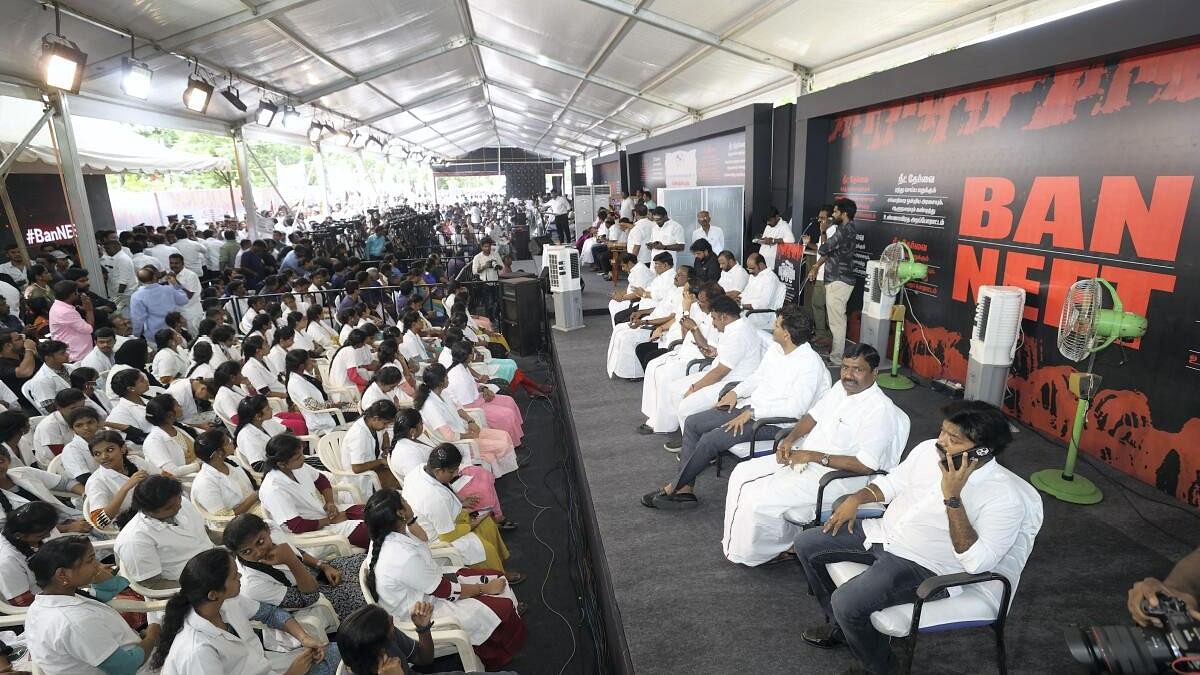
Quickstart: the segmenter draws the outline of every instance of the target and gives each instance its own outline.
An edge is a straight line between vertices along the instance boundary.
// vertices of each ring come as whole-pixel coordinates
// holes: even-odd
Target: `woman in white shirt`
[[[495,476],[499,477],[518,468],[517,461],[512,440],[506,432],[498,429],[481,428],[464,412],[453,407],[442,395],[448,384],[446,369],[440,364],[432,364],[425,369],[412,406],[420,411],[425,425],[434,430],[446,441],[474,440],[478,442],[480,455]]]
[[[244,398],[239,404],[237,410],[238,423],[234,432],[237,451],[254,471],[261,473],[263,464],[266,458],[266,445],[270,439],[287,431],[286,427],[273,419],[271,409],[265,396],[255,395]]]
[[[74,410],[68,415],[67,420],[73,432],[73,436],[64,446],[60,456],[62,460],[62,472],[82,484],[86,483],[91,474],[99,468],[89,449],[89,444],[95,433],[99,430],[102,417],[92,408],[84,406]]]
[[[276,331],[273,344],[265,358],[265,362],[277,379],[285,370],[285,358],[287,352],[294,348],[302,348],[294,346],[296,333],[292,328],[284,326]]]
[[[116,373],[111,382],[110,392],[118,398],[106,421],[106,426],[122,431],[131,442],[140,444],[153,427],[145,417],[146,412],[144,394],[149,390],[149,384],[144,374],[135,369],[129,368]]]
[[[398,407],[406,407],[411,405],[412,397],[401,388],[403,383],[403,375],[398,367],[390,366],[385,366],[377,370],[372,382],[363,393],[360,403],[360,409],[365,409],[380,401],[389,401]]]
[[[300,311],[294,311],[287,314],[287,327],[291,328],[293,332],[293,344],[291,348],[304,349],[319,354],[324,352],[324,347],[316,342],[307,332],[310,325],[310,322],[305,313]]]
[[[163,619],[163,628],[149,665],[153,670],[176,675],[297,675],[334,673],[340,661],[336,647],[308,634],[300,623],[288,613],[273,605],[258,602],[242,594],[239,570],[231,553],[223,548],[202,552],[186,564],[180,576],[180,589],[168,602]],[[285,652],[266,652],[251,622],[258,622],[287,633],[299,643],[299,648]]]
[[[143,456],[163,474],[179,478],[195,474],[201,467],[195,456],[193,439],[175,426],[182,409],[171,394],[160,394],[146,404],[146,418],[149,423],[154,425],[143,444]]]
[[[0,447],[0,512],[0,523],[7,518],[7,514],[22,505],[34,502],[44,502],[54,506],[60,515],[60,531],[86,533],[91,531],[91,527],[81,518],[82,514],[79,510],[63,503],[51,491],[56,490],[82,495],[84,491],[83,486],[71,478],[50,473],[33,467],[11,466],[11,457],[6,449]]]
[[[186,374],[190,366],[189,360],[184,349],[184,341],[177,332],[169,328],[162,328],[154,335],[157,349],[152,364],[152,372],[162,385],[166,386],[173,380]]]
[[[411,398],[415,393],[415,379],[413,373],[413,368],[406,357],[400,352],[399,343],[396,335],[381,340],[376,353],[377,357],[378,369],[391,367],[399,370],[402,378],[400,384],[401,391],[411,402]]]
[[[450,348],[452,362],[447,371],[448,385],[444,391],[443,396],[448,403],[459,408],[474,408],[483,410],[488,427],[505,431],[516,446],[520,446],[523,439],[523,420],[519,409],[512,397],[495,393],[489,385],[481,385],[475,380],[474,373],[468,367],[475,350],[464,340],[454,343]]]
[[[360,418],[352,423],[343,435],[339,450],[343,467],[365,478],[373,474],[383,488],[399,488],[399,482],[389,468],[386,456],[387,452],[386,448],[390,445],[388,434],[397,414],[397,407],[392,402],[384,400],[376,402],[364,410]],[[365,496],[370,494],[372,481],[361,479],[359,489]]]
[[[274,319],[268,312],[264,311],[255,316],[251,324],[251,329],[246,335],[247,338],[252,337],[259,337],[263,339],[264,343],[269,345],[273,339],[274,331]]]
[[[338,622],[365,604],[357,576],[366,554],[343,555],[324,562],[290,544],[278,529],[273,530],[258,514],[243,514],[230,521],[223,532],[223,545],[235,554],[242,577],[242,593],[253,599],[303,614],[316,614],[318,619],[324,618],[319,599],[324,596],[333,607],[332,626],[325,632],[336,632]]]
[[[30,430],[30,416],[21,410],[6,410],[0,413],[0,446],[8,451],[14,466],[26,466],[34,464],[35,457]]]
[[[419,412],[411,408],[405,408],[398,411],[393,428],[394,445],[388,456],[388,464],[395,476],[402,481],[411,472],[425,465],[434,446],[424,438],[424,426]],[[517,524],[505,517],[495,488],[495,478],[487,468],[465,463],[459,470],[462,475],[469,478],[465,484],[454,489],[462,501],[469,501],[474,508],[483,511],[490,510],[501,530],[516,530]]]
[[[313,305],[306,310],[305,317],[307,324],[304,331],[307,336],[326,353],[332,353],[340,343],[340,338],[337,332],[329,324],[329,312],[327,308],[317,305]]]
[[[71,535],[49,540],[29,559],[29,566],[41,591],[37,594],[26,616],[26,640],[32,660],[45,675],[106,675],[114,673],[133,673],[141,667],[159,636],[159,624],[152,624],[139,636],[116,610],[100,601],[78,592],[104,573],[90,541],[85,536]]]
[[[43,543],[53,534],[57,534],[56,527],[59,520],[59,513],[52,505],[42,502],[31,502],[12,511],[8,516],[3,528],[3,535],[0,539],[0,596],[10,605],[21,607],[29,606],[40,589],[28,564],[28,560]]]
[[[357,388],[360,393],[366,388],[368,376],[365,370],[360,349],[364,347],[366,342],[366,333],[358,329],[354,329],[331,358],[329,372],[329,386],[336,389],[347,389],[353,387]]]
[[[289,433],[271,439],[267,445],[264,466],[264,477],[260,490],[262,505],[272,520],[294,534],[320,530],[346,537],[352,545],[366,549],[368,541],[367,531],[362,522],[362,505],[342,503],[335,499],[333,487],[328,477],[305,463],[301,441]]]
[[[265,360],[269,349],[263,338],[253,335],[243,340],[242,351],[245,360],[242,372],[243,376],[248,380],[252,389],[257,393],[277,398],[286,398],[286,389],[280,380],[277,373],[273,372]]]
[[[159,475],[147,477],[134,488],[130,508],[118,517],[119,532],[115,540],[114,551],[123,575],[137,582],[158,581],[177,581],[185,564],[195,555],[214,547],[208,536],[204,519],[184,496],[182,483],[171,477]]]
[[[198,399],[208,401],[211,397],[205,378],[189,376],[174,381],[167,388],[167,392],[176,400],[180,407],[179,421],[203,430],[211,427],[215,421],[211,413],[201,413],[197,404]]]
[[[330,412],[313,412],[318,410],[338,407],[338,404],[332,402],[319,379],[307,373],[315,371],[315,362],[310,353],[300,350],[291,350],[285,360],[287,370],[286,381],[288,394],[292,401],[300,411],[310,433],[320,435],[332,430],[338,425],[335,418]]]
[[[192,365],[187,374],[187,378],[210,379],[215,373],[214,362],[214,346],[209,342],[202,342],[198,341],[192,348]]]
[[[234,362],[225,362],[217,367],[212,381],[216,392],[213,398],[213,407],[219,418],[232,423],[236,419],[238,406],[243,399],[248,395],[245,378],[241,374],[241,364]]]
[[[408,312],[402,319],[403,336],[400,345],[400,352],[408,359],[426,363],[431,358],[425,343],[418,333],[417,328],[422,317],[416,312]]]
[[[234,445],[228,433],[219,428],[202,433],[197,439],[195,445],[196,455],[202,464],[191,486],[190,497],[208,514],[221,516],[240,515],[254,509],[259,503],[256,483],[247,470],[230,458],[234,451]]]
[[[105,429],[95,432],[90,445],[91,454],[99,466],[89,478],[85,486],[85,494],[90,511],[89,518],[101,527],[111,527],[121,513],[129,509],[132,503],[132,492],[136,485],[151,475],[158,475],[158,470],[141,457],[129,455],[123,437],[119,432]]]
[[[367,514],[372,540],[366,586],[375,596],[378,604],[394,617],[407,618],[418,602],[429,600],[434,604],[433,619],[453,618],[463,627],[476,653],[488,670],[496,670],[510,662],[526,640],[527,629],[517,610],[517,602],[502,571],[472,568],[460,569],[452,582],[434,561],[427,541],[433,534],[424,530],[410,505],[393,489],[375,493],[368,502]]]

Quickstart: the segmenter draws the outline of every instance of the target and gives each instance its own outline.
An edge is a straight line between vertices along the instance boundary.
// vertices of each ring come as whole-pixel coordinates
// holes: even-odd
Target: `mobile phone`
[[[977,446],[963,453],[953,456],[954,467],[955,471],[961,469],[964,458],[979,460],[985,459],[991,455],[992,450],[985,446]],[[943,457],[940,462],[949,470],[948,457]]]

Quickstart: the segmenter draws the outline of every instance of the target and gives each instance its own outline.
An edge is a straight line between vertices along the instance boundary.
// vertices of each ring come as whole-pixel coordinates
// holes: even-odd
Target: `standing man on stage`
[[[790,223],[783,220],[776,208],[771,208],[768,214],[767,224],[762,233],[756,241],[760,245],[758,253],[763,256],[768,270],[774,270],[778,244],[785,243],[792,243],[796,242]]]
[[[693,232],[691,236],[690,243],[694,244],[698,239],[707,239],[713,252],[718,253],[725,250],[725,244],[723,230],[718,226],[711,225],[711,214],[706,210],[702,210],[697,213],[697,222],[699,226]]]
[[[552,198],[549,207],[550,212],[553,217],[560,244],[565,245],[569,244],[571,240],[568,215],[571,208],[569,201],[558,191],[553,191]]]
[[[834,203],[832,214],[837,231],[817,249],[821,256],[816,265],[817,269],[825,268],[825,291],[827,312],[832,341],[829,361],[831,365],[840,366],[845,347],[846,327],[846,308],[857,281],[857,276],[854,269],[854,255],[857,239],[857,227],[853,219],[857,209],[855,201],[846,198],[839,198]],[[809,282],[815,280],[816,270],[809,272]]]
[[[837,225],[832,222],[833,205],[821,205],[816,218],[819,232],[815,238],[808,235],[801,236],[805,249],[805,255],[810,257],[812,261],[809,272],[808,290],[804,298],[804,304],[813,318],[814,330],[814,344],[818,347],[829,347],[832,343],[827,314],[824,265],[818,265],[819,257],[818,248],[837,232]]]

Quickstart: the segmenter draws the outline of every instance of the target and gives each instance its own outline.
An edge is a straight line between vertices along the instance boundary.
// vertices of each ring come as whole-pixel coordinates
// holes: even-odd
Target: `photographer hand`
[[[1127,604],[1132,619],[1139,626],[1151,626],[1162,627],[1161,620],[1146,615],[1142,607],[1144,601],[1150,608],[1157,608],[1159,604],[1158,593],[1183,600],[1189,609],[1189,613],[1193,619],[1200,620],[1197,599],[1191,594],[1167,586],[1161,581],[1155,578],[1147,577],[1133,586],[1128,593]]]

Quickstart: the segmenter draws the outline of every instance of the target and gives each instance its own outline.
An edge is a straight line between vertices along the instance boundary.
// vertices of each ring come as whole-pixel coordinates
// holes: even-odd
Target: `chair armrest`
[[[365,502],[360,491],[357,486],[343,482],[335,482],[332,487],[335,494],[341,492],[348,494],[353,499],[355,504],[364,504]]]
[[[823,508],[824,500],[823,502],[825,488],[833,481],[842,479],[876,475],[887,475],[886,471],[878,470],[865,474],[858,474],[853,472],[842,470],[836,470],[825,473],[820,479],[815,502],[814,519],[810,525],[815,526],[821,524],[821,515]]]
[[[1011,587],[1011,582],[1004,576],[996,572],[974,573],[961,572],[932,577],[924,581],[919,585],[916,593],[919,600],[928,601],[930,597],[940,591],[955,587],[965,586],[994,581],[999,581],[1005,586],[1005,597]]]
[[[775,309],[763,308],[759,309],[744,310],[744,315],[747,316],[754,314],[769,313],[776,314],[779,310]]]
[[[757,433],[763,426],[790,423],[796,423],[798,419],[790,417],[765,417],[767,418],[755,419],[752,429],[753,433],[750,444],[749,458],[754,458],[759,456],[755,451]],[[772,453],[777,448],[777,444],[781,439],[780,433],[785,433],[789,430],[784,429],[775,435],[774,441],[772,444]]]
[[[701,358],[689,361],[685,369],[685,375],[689,375],[692,373],[693,367],[699,365],[702,367],[711,363],[714,360],[710,358]]]
[[[166,600],[161,599],[149,601],[143,600],[142,601],[122,598],[116,598],[105,603],[119,612],[144,612],[164,611],[167,604]]]

